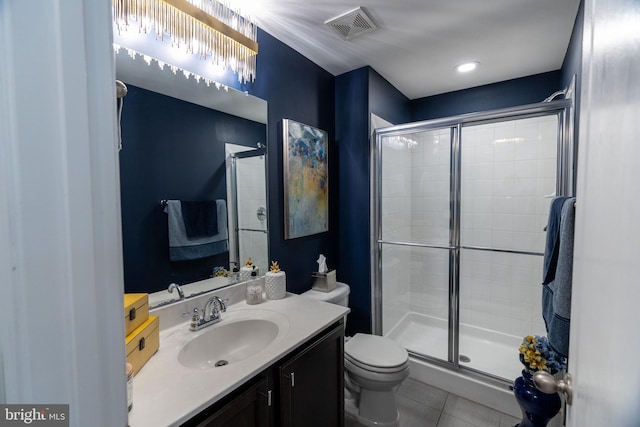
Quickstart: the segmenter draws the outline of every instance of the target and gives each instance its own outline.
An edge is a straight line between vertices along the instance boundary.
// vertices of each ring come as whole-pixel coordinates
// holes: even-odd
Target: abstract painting
[[[326,131],[288,119],[283,119],[283,159],[284,203],[284,229],[285,239],[292,239],[328,231],[328,135]]]

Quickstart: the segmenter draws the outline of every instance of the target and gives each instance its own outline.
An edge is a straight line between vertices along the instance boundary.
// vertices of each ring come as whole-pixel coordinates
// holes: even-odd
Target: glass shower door
[[[251,258],[253,262],[259,269],[260,274],[264,274],[269,268],[268,243],[267,188],[266,183],[266,152],[265,148],[253,149],[243,146],[227,143],[225,149],[227,154],[228,208],[230,261],[230,265],[242,266],[247,258]]]
[[[381,138],[380,159],[382,171],[380,217],[381,238],[378,243],[381,251],[380,259],[383,288],[382,329],[384,334],[394,339],[408,350],[447,361],[448,353],[450,222],[450,149],[451,128],[444,128]]]
[[[505,386],[520,373],[518,347],[524,335],[545,333],[541,312],[541,283],[546,224],[550,202],[556,194],[573,195],[573,162],[571,100],[563,100],[381,128],[376,131],[376,145],[373,160],[374,181],[373,241],[373,330],[397,341],[415,358],[471,376],[481,375]]]
[[[459,349],[461,365],[498,377],[508,379],[517,377],[522,367],[515,355],[523,336],[534,334],[545,335],[545,328],[541,316],[540,288],[546,225],[550,201],[557,189],[558,114],[464,126],[461,133],[461,233]]]

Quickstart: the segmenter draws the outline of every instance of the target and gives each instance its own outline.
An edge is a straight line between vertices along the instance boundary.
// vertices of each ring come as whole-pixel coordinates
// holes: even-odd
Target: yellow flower
[[[253,262],[251,258],[250,257],[246,259],[245,266],[249,267],[253,266]]]

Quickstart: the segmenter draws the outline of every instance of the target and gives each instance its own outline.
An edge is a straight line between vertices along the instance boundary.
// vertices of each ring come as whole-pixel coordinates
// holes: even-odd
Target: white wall
[[[69,403],[71,426],[107,425],[116,427],[127,425],[125,381],[124,326],[120,212],[116,133],[115,76],[111,43],[111,1],[52,0],[38,2],[0,1],[0,141],[0,282],[2,286],[0,302],[0,337],[3,401],[10,403]]]
[[[638,184],[640,180],[640,46],[640,3],[636,0],[586,0],[585,4],[579,149],[577,187],[571,332],[569,370],[572,376],[574,403],[569,409],[567,427],[637,426],[640,418],[640,366],[637,359],[640,348],[638,325],[640,234]]]

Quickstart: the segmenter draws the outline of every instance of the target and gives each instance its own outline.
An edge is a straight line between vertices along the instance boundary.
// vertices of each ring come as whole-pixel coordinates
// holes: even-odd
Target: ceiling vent
[[[377,27],[371,18],[361,6],[324,22],[327,25],[345,40],[350,40],[356,37],[370,32],[377,29]]]

